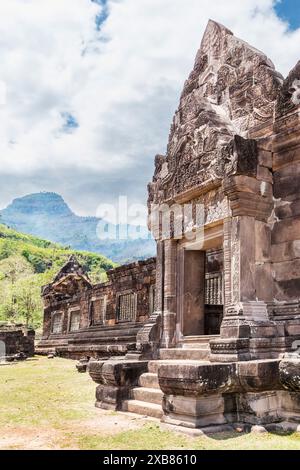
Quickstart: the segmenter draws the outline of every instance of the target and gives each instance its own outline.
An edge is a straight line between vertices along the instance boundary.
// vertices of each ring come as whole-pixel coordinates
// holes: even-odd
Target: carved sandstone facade
[[[43,288],[44,314],[43,337],[37,348],[37,352],[42,353],[54,352],[61,356],[76,359],[88,357],[98,357],[107,358],[126,354],[130,349],[135,349],[137,332],[153,312],[155,275],[155,259],[151,259],[134,263],[116,268],[108,271],[108,281],[104,283],[93,285],[76,259],[73,256],[57,275],[53,282]]]
[[[208,25],[192,72],[185,84],[173,122],[166,156],[156,156],[154,178],[149,187],[149,211],[151,218],[156,214],[156,224],[152,228],[157,244],[155,311],[138,336],[137,351],[127,354],[121,361],[94,361],[89,364],[90,374],[97,384],[97,406],[134,411],[159,417],[165,422],[190,427],[199,427],[240,422],[247,424],[267,424],[285,421],[300,421],[299,393],[300,359],[297,350],[300,344],[300,94],[300,67],[299,62],[285,80],[275,69],[273,64],[265,55],[234,36],[228,29],[210,20]],[[166,208],[170,208],[170,227],[167,231],[162,221]],[[190,216],[187,223],[183,216],[188,205]]]

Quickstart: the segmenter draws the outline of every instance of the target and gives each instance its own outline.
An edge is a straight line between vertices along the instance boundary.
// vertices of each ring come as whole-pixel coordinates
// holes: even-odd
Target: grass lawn
[[[11,365],[0,366],[0,449],[84,449],[129,450],[144,449],[148,450],[179,449],[207,450],[214,449],[224,450],[251,449],[300,449],[300,434],[296,433],[291,435],[228,433],[192,438],[179,433],[165,430],[160,427],[159,422],[130,414],[103,411],[94,407],[94,399],[95,385],[87,374],[77,374],[74,361],[56,358],[52,360],[42,357],[38,357],[28,361]]]

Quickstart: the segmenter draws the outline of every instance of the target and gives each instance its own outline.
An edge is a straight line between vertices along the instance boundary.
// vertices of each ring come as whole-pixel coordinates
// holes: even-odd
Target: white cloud
[[[129,190],[134,200],[144,196],[146,180],[151,179],[154,155],[165,150],[170,122],[184,81],[191,69],[204,29],[209,18],[222,22],[236,34],[268,54],[282,73],[286,75],[299,58],[300,29],[291,33],[285,23],[278,18],[272,8],[273,0],[109,0],[110,15],[99,33],[95,26],[95,17],[102,7],[88,0],[0,0],[0,80],[6,83],[6,106],[0,106],[1,206],[20,193],[45,189],[59,191],[78,210],[91,212],[99,201]],[[71,114],[80,126],[69,133],[62,132],[65,112]],[[23,179],[23,184],[13,188],[11,184],[14,174],[19,184]]]

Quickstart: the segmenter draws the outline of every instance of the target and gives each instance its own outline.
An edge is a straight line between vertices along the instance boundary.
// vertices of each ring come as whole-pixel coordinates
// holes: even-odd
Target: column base
[[[165,423],[194,429],[214,425],[221,425],[227,423],[224,413],[224,400],[222,396],[218,394],[199,398],[178,396],[168,395],[170,396],[164,395],[163,404],[164,415],[162,419]]]

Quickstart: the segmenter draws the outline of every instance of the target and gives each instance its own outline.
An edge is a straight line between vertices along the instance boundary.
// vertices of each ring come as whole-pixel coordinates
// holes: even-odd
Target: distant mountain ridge
[[[1,222],[2,222],[16,230],[69,246],[73,249],[90,251],[103,254],[114,261],[119,263],[132,261],[138,259],[143,259],[155,255],[155,243],[152,239],[122,240],[100,240],[97,236],[97,227],[101,219],[94,217],[83,217],[75,214],[59,194],[50,192],[41,192],[14,199],[6,208],[0,211]],[[111,223],[110,228],[116,228]]]

